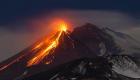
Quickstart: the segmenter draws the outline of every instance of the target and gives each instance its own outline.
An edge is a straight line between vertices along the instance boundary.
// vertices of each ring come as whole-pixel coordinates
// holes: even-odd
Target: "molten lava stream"
[[[59,30],[57,35],[54,35],[51,39],[46,41],[46,42],[43,43],[43,44],[48,46],[42,47],[44,45],[41,44],[36,46],[36,48],[41,48],[41,50],[37,53],[36,53],[34,57],[27,62],[27,66],[29,66],[27,67],[38,64],[46,57],[50,54],[50,51],[54,50],[59,44],[59,40],[62,35],[63,32],[67,33],[65,32],[67,32],[67,28],[65,24],[64,24],[60,26],[60,30]],[[46,64],[48,64],[52,61],[47,61]]]
[[[39,49],[40,51],[39,52],[35,54],[36,55],[32,57],[27,63],[27,67],[38,64],[46,57],[50,54],[51,54],[50,51],[54,50],[59,44],[59,40],[62,35],[62,34],[64,31],[67,35],[67,25],[62,21],[58,22],[60,24],[58,24],[60,28],[58,30],[58,34],[56,35],[54,35],[49,39],[50,40],[46,39],[35,46],[33,47],[31,51],[34,51]],[[17,62],[21,59],[27,55],[28,54],[24,54],[22,55],[9,63],[1,67],[0,66],[0,71],[4,70],[5,69],[11,65]],[[47,61],[46,64],[50,64],[51,61]],[[44,46],[45,44],[45,48]]]

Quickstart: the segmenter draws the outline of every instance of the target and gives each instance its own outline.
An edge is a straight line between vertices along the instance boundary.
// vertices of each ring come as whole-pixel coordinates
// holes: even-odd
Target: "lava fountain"
[[[62,36],[63,33],[68,34],[68,27],[66,23],[62,20],[59,20],[54,23],[56,24],[52,24],[54,25],[52,26],[56,28],[54,29],[56,33],[51,35],[49,36],[51,37],[47,37],[39,42],[40,43],[35,44],[31,49],[31,52],[38,51],[34,53],[35,54],[28,59],[30,60],[27,60],[27,65],[25,66],[29,67],[33,65],[36,65],[42,62],[44,58],[46,59],[49,55],[53,54],[52,50],[53,52],[58,45],[59,45],[59,41]],[[0,66],[0,71],[4,70],[5,69],[15,63],[20,61],[22,59],[27,56],[27,58],[29,54],[25,54],[27,53],[23,54],[7,64],[6,64],[1,67]],[[50,64],[52,61],[53,60],[48,60],[44,63],[46,64]]]
[[[27,63],[27,65],[28,67],[34,65],[38,64],[45,58],[50,54],[51,54],[51,50],[52,52],[56,47],[57,49],[57,47],[59,44],[59,40],[62,35],[63,31],[65,33],[67,33],[67,24],[65,22],[61,22],[61,24],[59,21],[57,32],[59,34],[55,35],[55,34],[51,37],[48,39],[44,40],[44,42],[42,42],[37,45],[33,48],[33,50],[40,49],[42,49],[32,57]],[[47,64],[51,63],[51,61],[46,61],[46,65]],[[45,48],[44,46],[45,44]]]

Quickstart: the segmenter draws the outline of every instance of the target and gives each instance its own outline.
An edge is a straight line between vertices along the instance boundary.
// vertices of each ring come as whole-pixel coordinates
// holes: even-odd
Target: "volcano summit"
[[[105,28],[101,29],[94,25],[89,23],[86,24],[80,27],[76,27],[72,32],[68,31],[65,24],[62,25],[61,29],[49,38],[46,39],[46,37],[38,41],[34,44],[26,49],[22,51],[18,54],[1,63],[0,66],[0,80],[52,80],[119,80],[133,80],[138,79],[140,78],[139,60],[137,60],[133,54],[133,57],[129,56],[131,55],[122,54],[124,51],[122,47],[117,44],[114,38],[114,34],[113,37]],[[126,67],[129,69],[124,69],[124,67]],[[130,75],[131,73],[136,75]],[[128,64],[131,63],[133,64]]]

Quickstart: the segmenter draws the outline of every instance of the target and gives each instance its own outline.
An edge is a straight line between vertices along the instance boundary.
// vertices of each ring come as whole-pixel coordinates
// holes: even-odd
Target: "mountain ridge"
[[[15,57],[11,57],[8,61],[5,61],[2,63],[6,64],[11,61],[13,60],[11,59],[15,60],[14,58],[20,58],[13,62],[13,63],[4,70],[2,71],[0,71],[0,79],[5,80],[22,80],[19,78],[28,77],[44,71],[54,68],[59,65],[61,65],[65,63],[71,62],[71,61],[83,58],[86,58],[87,60],[90,58],[94,59],[93,60],[99,57],[103,58],[103,63],[105,59],[106,60],[109,60],[110,56],[117,55],[122,52],[123,52],[120,46],[117,46],[116,42],[114,40],[114,36],[113,36],[102,29],[98,28],[97,26],[93,24],[87,23],[87,24],[77,27],[73,30],[73,32],[67,34],[63,33],[63,37],[61,38],[60,39],[59,43],[60,43],[56,49],[40,63],[38,65],[34,65],[29,67],[27,67],[27,63],[30,58],[34,55],[35,55],[38,50],[41,50],[39,49],[35,50],[37,51],[32,51],[35,45],[43,41],[44,38],[38,41],[32,45],[28,48],[24,50],[19,54],[18,53]],[[43,63],[47,60],[52,60],[51,63],[47,64],[45,64]],[[23,58],[20,54],[24,54]],[[5,76],[9,75],[10,74],[9,78]],[[4,65],[2,64],[0,64],[0,67]],[[14,74],[13,75],[13,70],[16,73]],[[43,48],[42,46],[41,48]],[[94,63],[96,63],[95,61]]]

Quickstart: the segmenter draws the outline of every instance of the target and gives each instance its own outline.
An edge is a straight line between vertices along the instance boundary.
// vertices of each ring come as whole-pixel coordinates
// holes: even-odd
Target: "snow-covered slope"
[[[119,46],[122,50],[122,52],[118,54],[123,54],[132,55],[130,56],[140,57],[140,42],[136,40],[130,36],[124,33],[114,31],[108,28],[103,28],[103,30],[112,36],[114,40],[118,47]]]
[[[140,68],[137,64],[137,63],[132,60],[132,59],[127,56],[113,56],[112,58],[111,56],[110,62],[113,64],[112,69],[114,71],[119,74],[123,75],[127,77],[134,78],[140,78]]]

